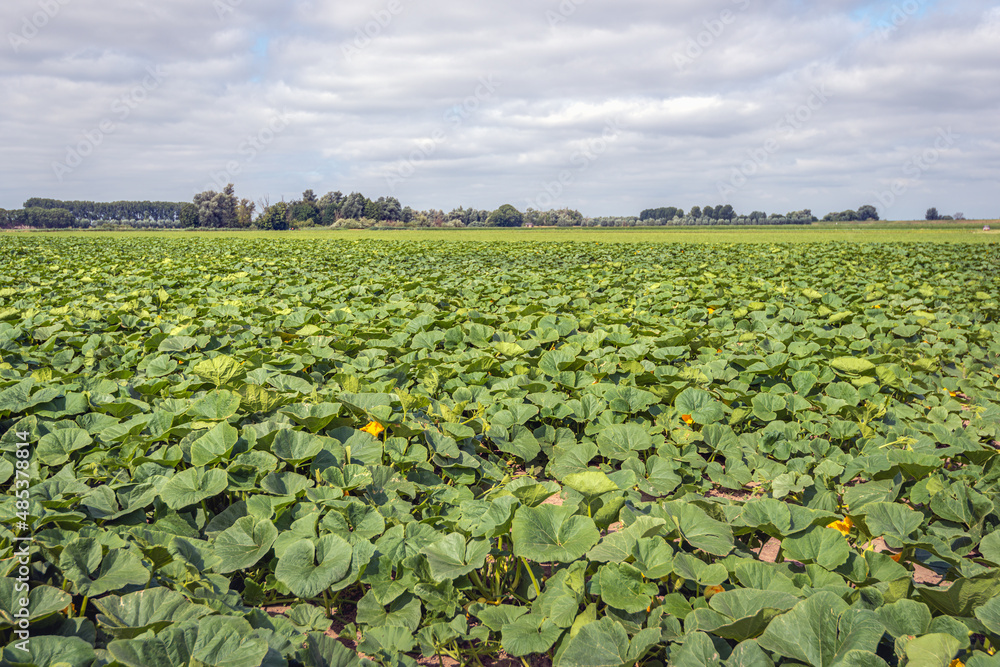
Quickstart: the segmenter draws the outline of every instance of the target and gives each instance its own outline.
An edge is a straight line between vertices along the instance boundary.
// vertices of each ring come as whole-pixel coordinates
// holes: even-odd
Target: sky
[[[817,215],[874,204],[883,219],[922,219],[928,207],[974,219],[1000,217],[1000,5],[997,0],[822,0],[507,0],[503,2],[418,0],[3,0],[0,18],[0,208],[19,208],[27,198],[190,201],[195,193],[235,183],[237,196],[269,202],[297,199],[305,189],[394,197],[415,209],[493,208],[577,209],[587,216],[636,215],[648,207],[732,204],[738,213],[810,210]]]

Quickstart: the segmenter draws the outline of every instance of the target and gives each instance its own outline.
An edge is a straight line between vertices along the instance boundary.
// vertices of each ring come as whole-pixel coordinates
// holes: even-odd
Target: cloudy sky
[[[0,15],[5,40],[0,46],[0,208],[18,208],[29,196],[100,200],[138,199],[189,201],[196,192],[234,182],[240,197],[291,200],[305,189],[395,197],[415,208],[575,207],[587,215],[637,215],[643,208],[731,203],[738,211],[785,212],[809,207],[818,215],[871,203],[888,219],[921,218],[928,207],[977,218],[1000,216],[1000,0],[615,0],[506,0],[502,2],[417,0],[3,0]]]

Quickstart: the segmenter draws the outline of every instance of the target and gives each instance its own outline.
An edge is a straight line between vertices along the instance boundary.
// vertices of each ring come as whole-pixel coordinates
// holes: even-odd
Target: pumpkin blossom
[[[723,592],[725,589],[720,585],[715,585],[706,587],[704,595],[706,600],[710,598],[715,594]]]
[[[852,521],[848,516],[846,518],[840,521],[835,521],[827,525],[828,528],[832,528],[840,532],[844,537],[848,536],[853,525]]]
[[[949,663],[949,667],[964,667],[964,663],[960,660],[957,658],[955,659],[954,659]]]
[[[374,437],[378,437],[385,429],[382,425],[375,421],[371,421],[364,427],[359,430],[366,432],[370,434]]]
[[[681,417],[682,421],[689,425],[693,424],[695,422],[690,414],[683,414]]]

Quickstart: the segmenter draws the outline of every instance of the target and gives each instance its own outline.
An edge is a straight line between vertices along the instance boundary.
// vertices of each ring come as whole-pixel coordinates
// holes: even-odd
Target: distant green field
[[[805,227],[788,226],[734,227],[583,228],[533,228],[400,229],[379,231],[359,230],[334,230],[319,228],[282,232],[236,231],[207,231],[55,232],[60,235],[117,236],[124,234],[141,237],[154,236],[229,236],[241,238],[330,238],[386,240],[450,241],[534,241],[555,242],[578,241],[586,242],[697,243],[760,243],[845,241],[866,243],[873,242],[904,242],[993,243],[1000,241],[1000,222],[946,222],[912,222],[842,223],[818,223]],[[985,223],[999,229],[995,232],[983,232]]]

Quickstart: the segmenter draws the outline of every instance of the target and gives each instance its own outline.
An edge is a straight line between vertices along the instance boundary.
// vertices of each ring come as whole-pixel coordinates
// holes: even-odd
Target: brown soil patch
[[[766,562],[774,563],[780,549],[781,541],[772,537],[755,552],[758,556],[759,560]]]
[[[549,504],[558,506],[562,506],[564,503],[564,499],[561,493],[557,493],[543,501],[541,504]]]

